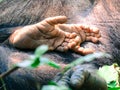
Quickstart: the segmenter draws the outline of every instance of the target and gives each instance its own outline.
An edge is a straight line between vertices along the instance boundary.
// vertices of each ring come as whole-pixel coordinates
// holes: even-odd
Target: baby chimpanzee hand
[[[38,23],[32,25],[28,25],[21,28],[17,29],[16,30],[9,38],[9,43],[15,47],[16,47],[20,49],[34,49],[40,45],[45,44],[49,46],[49,50],[56,50],[64,52],[70,49],[76,52],[84,55],[86,54],[93,53],[94,51],[94,50],[87,48],[80,47],[80,44],[84,42],[85,41],[92,41],[93,43],[97,43],[95,42],[99,41],[100,35],[99,30],[96,28],[90,27],[86,25],[74,24],[65,24],[66,20],[67,22],[67,17],[63,16],[55,16],[57,17],[53,17],[47,18],[44,20]]]
[[[107,90],[107,84],[104,79],[99,76],[96,72],[96,71],[93,67],[89,65],[79,65],[71,69],[66,72],[65,73],[64,75],[60,74],[58,74],[54,80],[56,82],[57,82],[58,85],[64,85],[73,89],[74,90]],[[94,69],[95,71],[93,71]]]

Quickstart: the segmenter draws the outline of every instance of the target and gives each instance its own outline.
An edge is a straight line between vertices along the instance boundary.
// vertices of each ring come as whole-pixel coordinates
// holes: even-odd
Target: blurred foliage
[[[61,67],[56,63],[49,59],[45,57],[42,56],[48,51],[48,46],[44,45],[43,45],[39,47],[35,50],[34,56],[33,54],[29,59],[24,61],[17,64],[15,65],[18,67],[31,68],[35,68],[41,65],[48,65],[55,68],[60,69]],[[90,54],[83,57],[79,58],[75,60],[71,63],[67,65],[63,71],[63,74],[69,69],[77,65],[79,65],[85,62],[89,62],[95,59],[95,58],[110,57],[110,55],[105,53],[99,52],[91,54]],[[70,88],[63,86],[58,86],[57,83],[53,83],[55,84],[51,84],[44,86],[43,86],[42,90],[70,90]]]
[[[4,0],[0,0],[0,4],[2,1]]]
[[[44,58],[44,54],[48,51],[48,46],[44,45],[40,46],[35,50],[35,51],[34,55],[31,55],[29,59],[28,57],[28,59],[21,62],[15,65],[15,67],[22,68],[35,68],[42,65],[47,65],[53,67],[57,69],[60,69],[61,68],[60,65],[45,57]],[[117,64],[113,64],[115,65],[109,66],[106,65],[99,69],[98,74],[102,76],[104,79],[105,77],[105,79],[108,84],[108,89],[111,90],[120,90],[119,83],[118,84],[119,80],[119,71],[120,69],[118,69],[118,65]],[[71,63],[67,65],[63,71],[63,74],[68,70],[71,68],[72,68],[77,65],[79,65],[85,62],[89,62],[95,59],[96,58],[101,58],[105,57],[109,58],[112,57],[108,54],[100,52],[98,52],[96,53],[90,54],[79,58],[75,60]],[[56,85],[58,84],[54,82],[54,83],[43,86],[42,90],[71,90],[70,88],[63,86]]]
[[[47,85],[43,86],[42,90],[71,90],[71,89],[65,86],[61,86],[51,85]]]
[[[120,90],[120,68],[116,63],[110,66],[106,65],[102,66],[104,67],[99,68],[98,73],[99,75],[103,77],[106,81],[108,86],[108,90]]]
[[[45,57],[42,56],[48,51],[48,46],[44,45],[40,46],[35,50],[35,51],[34,55],[31,55],[29,59],[28,57],[28,60],[26,60],[15,65],[19,67],[30,68],[35,68],[41,65],[46,65],[56,68],[58,68],[59,70],[60,66],[58,64],[49,59]]]
[[[90,62],[94,60],[96,58],[105,58],[103,57],[110,58],[111,56],[109,54],[101,52],[96,52],[96,53],[85,55],[87,56],[81,57],[75,60],[71,63],[66,66],[67,71],[68,69],[81,64],[85,62]]]
[[[45,57],[42,56],[48,51],[48,46],[44,45],[43,45],[39,47],[35,50],[34,56],[33,54],[29,59],[15,65],[19,67],[30,68],[35,68],[41,65],[48,65],[55,68],[60,69],[61,67],[56,63],[49,59]],[[95,58],[110,57],[110,55],[105,53],[99,52],[91,54],[90,54],[83,57],[79,58],[75,60],[71,63],[67,65],[63,71],[63,74],[69,69],[77,65],[79,65],[85,62],[89,62],[95,59]],[[42,90],[70,90],[70,88],[63,86],[58,86],[56,82],[53,86],[53,83],[51,86],[51,84],[43,86]]]

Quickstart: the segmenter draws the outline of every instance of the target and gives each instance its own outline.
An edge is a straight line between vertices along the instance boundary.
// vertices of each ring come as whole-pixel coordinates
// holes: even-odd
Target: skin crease
[[[9,43],[15,47],[22,49],[34,49],[43,44],[45,44],[49,46],[49,50],[56,50],[64,52],[68,50],[68,49],[72,49],[74,51],[86,55],[84,54],[89,54],[94,52],[93,50],[89,49],[84,49],[83,47],[79,47],[81,46],[79,45],[85,41],[91,41],[95,43],[99,41],[100,35],[99,30],[96,28],[90,27],[85,25],[75,24],[61,24],[64,23],[67,21],[67,17],[63,16],[57,16],[55,17],[48,18],[36,24],[31,25],[23,27],[23,28],[17,30],[11,35],[9,39]]]
[[[68,22],[66,23],[72,24],[70,23],[76,24],[80,24],[84,25],[94,26],[99,28],[101,34],[100,43],[96,44],[90,43],[92,42],[87,42],[81,45],[85,47],[83,48],[89,48],[94,49],[97,51],[101,51],[106,52],[112,55],[114,59],[107,59],[109,58],[101,59],[97,59],[91,63],[95,64],[97,66],[101,66],[105,64],[111,64],[114,62],[118,62],[118,64],[120,64],[119,57],[120,50],[119,43],[120,43],[119,39],[120,33],[119,34],[120,22],[119,24],[120,17],[120,13],[119,4],[120,6],[119,0],[82,0],[84,1],[76,0],[72,0],[70,3],[69,0],[39,0],[41,1],[35,0],[22,0],[18,1],[16,0],[12,1],[6,0],[0,3],[0,14],[0,31],[1,29],[0,37],[0,41],[2,42],[15,30],[17,30],[15,28],[19,26],[23,26],[37,23],[49,17],[64,15],[68,17]],[[48,81],[52,79],[59,71],[51,69],[48,68],[32,70],[21,69],[15,72],[5,79],[5,81],[7,88],[16,90],[21,90],[25,89],[34,90],[31,86],[36,87],[34,83],[38,81],[44,84]],[[13,63],[16,63],[16,60],[11,59],[13,52],[18,53],[17,58],[18,59],[19,58],[23,60],[29,56],[28,52],[24,52],[20,50],[20,52],[17,52],[18,48],[16,51],[16,49],[12,51],[6,48],[0,47],[0,51],[1,55],[0,60],[0,68],[2,68],[2,70],[0,70],[0,74],[1,73],[7,70],[11,67]],[[77,54],[71,51],[64,53],[54,51],[52,52],[48,52],[45,56],[57,62],[62,64],[66,64],[77,58],[81,56],[80,54]],[[18,78],[22,76],[22,79]],[[4,31],[4,36],[3,34]]]

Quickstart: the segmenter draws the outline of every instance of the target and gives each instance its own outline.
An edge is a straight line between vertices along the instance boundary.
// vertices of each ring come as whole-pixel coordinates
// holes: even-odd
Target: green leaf
[[[111,56],[109,54],[101,52],[95,52],[97,53],[90,54],[83,57],[77,59],[71,63],[69,64],[68,65],[66,68],[70,68],[83,63],[84,62],[89,62],[95,59],[96,58],[97,58],[109,57],[110,59]]]
[[[16,64],[16,66],[24,68],[34,68],[38,67],[40,63],[39,58],[35,57],[36,56],[31,55],[29,59],[28,57],[28,60],[25,60],[21,62]]]
[[[0,0],[0,4],[2,1],[4,0]]]
[[[48,63],[49,66],[59,69],[61,68],[60,65],[59,65],[56,63],[52,61]]]
[[[31,64],[34,62],[31,60],[26,60],[24,61],[23,61],[19,63],[18,63],[14,66],[23,67],[21,68],[31,67]]]
[[[118,86],[120,84],[118,83],[119,81],[118,80],[119,80],[119,72],[117,71],[117,68],[119,68],[119,66],[117,64],[113,64],[114,65],[108,66],[108,65],[106,65],[102,67],[98,70],[98,74],[101,76],[106,80],[107,83],[107,86],[108,86],[108,90],[120,90],[120,87]],[[118,85],[117,85],[118,84]]]
[[[53,81],[51,81],[47,84],[50,85],[52,85],[57,86],[57,83]]]
[[[48,65],[55,68],[60,69],[61,68],[60,65],[52,61],[45,57],[42,57],[42,56],[38,58],[39,57],[31,56],[30,59],[26,60],[16,64],[16,66],[26,68],[35,68],[41,65]]]
[[[115,69],[113,65],[110,66],[106,65],[104,66],[100,68],[99,67],[98,74],[103,77],[106,81],[108,83],[112,82],[113,81],[117,81],[118,77],[118,73]]]
[[[55,68],[60,69],[61,68],[60,65],[52,61],[47,58],[43,57],[40,57],[40,61],[41,63],[39,64],[43,65],[42,64],[46,65],[45,64]]]
[[[36,57],[40,57],[42,55],[46,52],[48,51],[48,46],[46,45],[42,45],[38,47],[35,51],[35,55]]]
[[[65,86],[60,86],[50,85],[47,85],[43,86],[42,90],[71,90],[71,89]]]
[[[115,88],[117,85],[116,81],[111,81],[113,82],[108,83],[107,87],[108,85],[108,88]]]
[[[108,88],[108,90],[120,90],[120,87],[115,87],[113,88]]]
[[[39,58],[36,58],[32,64],[31,63],[31,67],[33,67],[34,68],[39,66],[40,62]]]
[[[50,61],[48,58],[44,57],[41,56],[39,59],[41,63],[39,64],[41,65],[48,64]]]
[[[2,90],[3,87],[3,90],[7,90],[5,80],[4,82],[3,78],[0,78],[1,86],[0,85],[0,90]]]

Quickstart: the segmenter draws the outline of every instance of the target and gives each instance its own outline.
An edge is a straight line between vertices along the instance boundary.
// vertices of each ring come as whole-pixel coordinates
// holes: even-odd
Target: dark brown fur
[[[1,43],[8,38],[9,35],[13,32],[16,27],[22,26],[35,23],[40,21],[46,18],[51,16],[66,15],[68,18],[68,23],[77,23],[84,24],[93,25],[99,28],[102,36],[100,43],[96,44],[90,43],[91,42],[84,43],[85,47],[95,48],[97,52],[98,51],[101,51],[106,52],[112,55],[114,59],[98,59],[92,62],[96,65],[100,66],[106,64],[110,64],[116,61],[119,65],[120,63],[120,30],[119,32],[120,26],[120,1],[118,0],[66,0],[16,0],[3,0],[0,4],[0,41]],[[29,70],[21,69],[15,72],[8,77],[6,79],[6,85],[9,89],[10,90],[24,90],[22,89],[29,90],[34,90],[36,89],[32,87],[35,87],[33,83],[38,80],[38,82],[43,83],[47,83],[43,81],[49,81],[57,72],[57,70],[51,70],[53,71],[52,73],[50,68],[49,70],[44,67],[43,68],[34,70]],[[21,58],[21,53],[23,57],[24,54],[26,58],[28,56],[27,52],[22,53],[15,50],[15,51],[8,50],[7,48],[0,47],[0,73],[4,72],[4,71],[8,70],[9,67],[11,63],[15,63],[14,60],[12,62],[10,58],[17,52],[17,57]],[[81,56],[73,52],[69,51],[65,53],[56,52],[54,51],[55,52],[50,52],[46,54],[46,57],[48,57],[56,61],[57,62],[65,63],[65,64],[70,62],[75,59]]]

